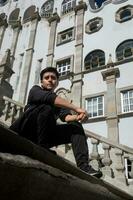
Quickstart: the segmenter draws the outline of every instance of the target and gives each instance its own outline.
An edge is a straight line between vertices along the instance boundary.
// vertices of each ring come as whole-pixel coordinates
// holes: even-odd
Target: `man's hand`
[[[84,113],[83,111],[83,113],[71,115],[67,115],[65,119],[66,122],[75,121],[77,121],[84,122],[88,120],[88,113],[86,112]]]

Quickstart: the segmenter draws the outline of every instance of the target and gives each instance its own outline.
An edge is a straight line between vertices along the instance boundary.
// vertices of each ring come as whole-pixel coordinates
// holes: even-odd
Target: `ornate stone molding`
[[[75,9],[75,13],[76,15],[78,11],[83,9],[85,12],[87,10],[87,6],[85,2],[82,1],[84,0],[81,0],[77,3],[79,4],[75,7],[74,11]]]

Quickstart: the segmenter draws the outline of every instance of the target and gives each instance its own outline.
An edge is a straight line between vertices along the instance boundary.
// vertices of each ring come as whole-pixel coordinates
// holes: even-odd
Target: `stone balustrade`
[[[120,188],[126,187],[123,189],[133,195],[133,149],[129,147],[116,143],[115,143],[107,138],[94,133],[87,130],[85,130],[86,135],[89,140],[90,138],[91,144],[91,150],[89,147],[90,158],[92,166],[96,169],[101,168],[102,171],[104,175],[103,178],[106,177],[109,181],[112,185],[112,183]],[[5,108],[4,108],[2,117],[0,118],[0,122],[1,122],[8,126],[23,113],[24,107],[24,105],[4,96],[3,99],[5,103]],[[130,178],[129,180],[125,171],[125,160],[129,160],[131,164],[130,166],[130,170],[129,174]]]
[[[126,190],[129,190],[132,195],[133,193],[133,149],[124,145],[116,143],[115,143],[107,138],[101,136],[87,130],[85,130],[85,131],[87,138],[91,140],[92,148],[91,150],[90,148],[90,157],[91,163],[95,169],[100,168],[101,168],[104,175],[104,177],[110,177],[113,181],[114,179],[114,186],[115,184],[120,187],[121,187],[125,185],[126,187],[125,191]],[[126,174],[126,170],[125,170],[127,166],[125,164],[125,160],[129,160],[131,164],[129,167],[130,169],[129,173],[130,174]],[[121,183],[120,185],[118,184]],[[101,148],[102,146],[102,150]]]
[[[0,119],[0,121],[2,121],[3,123],[7,123],[5,124],[9,126],[23,113],[24,107],[24,105],[13,100],[5,96],[4,95],[3,99],[5,106],[4,111],[3,109],[3,114]]]

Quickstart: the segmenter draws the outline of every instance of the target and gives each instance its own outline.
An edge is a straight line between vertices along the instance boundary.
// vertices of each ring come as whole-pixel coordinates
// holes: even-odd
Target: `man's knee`
[[[69,125],[70,123],[75,132],[82,134],[85,134],[84,131],[83,127],[81,123],[76,121],[72,121],[74,122],[70,122]]]

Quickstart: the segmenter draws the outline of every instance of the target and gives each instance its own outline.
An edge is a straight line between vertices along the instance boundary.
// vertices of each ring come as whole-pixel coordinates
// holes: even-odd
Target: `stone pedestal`
[[[108,129],[108,138],[113,141],[118,143],[119,141],[118,121],[117,112],[116,94],[116,78],[119,77],[119,69],[117,68],[108,68],[107,70],[102,72],[103,80],[106,81],[107,85],[107,100],[106,98],[107,106],[106,104],[107,112],[107,116],[106,120]]]

